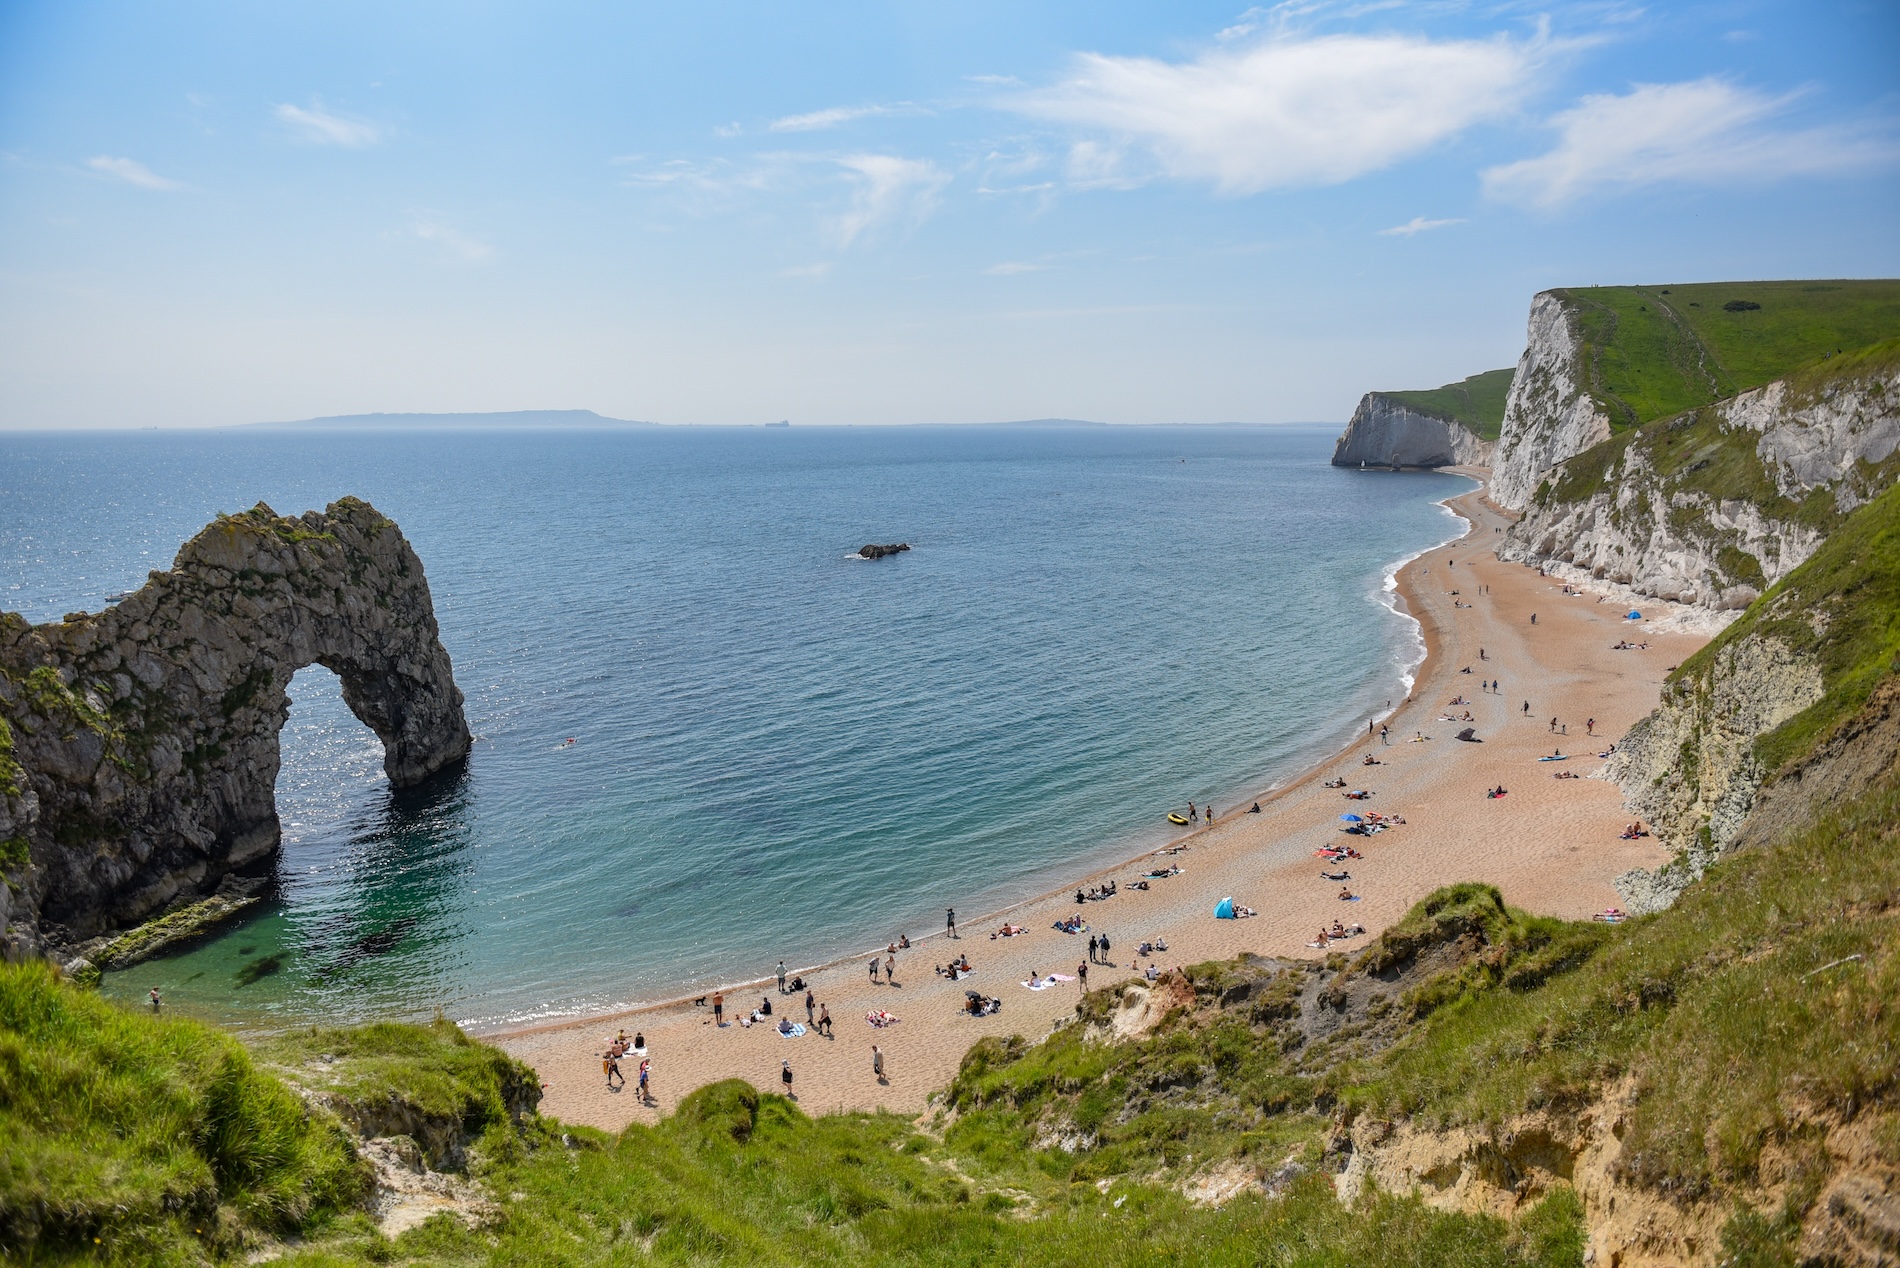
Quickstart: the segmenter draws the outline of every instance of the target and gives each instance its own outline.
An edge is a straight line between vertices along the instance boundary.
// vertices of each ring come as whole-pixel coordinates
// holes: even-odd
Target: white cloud
[[[995,276],[1008,276],[1047,270],[1050,266],[1036,263],[1012,261],[998,263],[982,270],[985,274]]]
[[[93,170],[146,190],[167,191],[183,188],[179,182],[159,176],[142,163],[128,158],[100,155],[87,160],[87,166]]]
[[[494,252],[494,248],[489,244],[449,226],[430,220],[418,219],[411,226],[413,233],[423,240],[438,244],[463,261],[474,263],[488,259]]]
[[[1788,107],[1795,95],[1768,97],[1713,77],[1673,84],[1641,84],[1625,95],[1592,94],[1550,120],[1561,136],[1556,147],[1544,155],[1487,169],[1482,175],[1487,194],[1531,206],[1554,207],[1601,190],[1673,182],[1713,185],[1734,183],[1759,184],[1783,177],[1840,172],[1894,159],[1899,152],[1891,138],[1840,127],[1785,131],[1762,125]]]
[[[821,261],[814,263],[786,268],[780,271],[780,276],[795,279],[824,277],[833,269],[834,261]]]
[[[851,207],[837,219],[834,228],[840,245],[847,246],[864,234],[898,222],[920,223],[936,208],[940,193],[952,178],[931,162],[889,155],[861,154],[836,159],[856,185]]]
[[[1410,237],[1422,232],[1464,223],[1463,218],[1428,219],[1421,217],[1415,217],[1407,223],[1378,231],[1379,236]]]
[[[1108,153],[1135,146],[1148,151],[1149,169],[1177,179],[1211,182],[1222,193],[1240,195],[1275,188],[1337,184],[1426,150],[1477,123],[1513,111],[1529,87],[1533,70],[1552,47],[1544,40],[1438,40],[1402,35],[1276,35],[1240,46],[1222,46],[1186,63],[1085,53],[1062,83],[1003,103],[1021,112],[1107,135],[1111,143],[1087,142],[1095,150],[1071,156],[1071,164],[1092,171],[1091,183],[1128,184],[1137,178],[1125,163],[1110,163]]]
[[[382,139],[383,130],[375,124],[338,115],[323,109],[320,103],[314,102],[308,109],[285,103],[277,105],[273,112],[276,118],[296,130],[302,139],[310,143],[333,145],[349,148],[362,148],[376,144]]]
[[[801,132],[827,130],[863,118],[921,114],[926,112],[911,103],[903,102],[894,104],[828,108],[808,113],[782,117],[771,122],[767,128],[773,132]]]

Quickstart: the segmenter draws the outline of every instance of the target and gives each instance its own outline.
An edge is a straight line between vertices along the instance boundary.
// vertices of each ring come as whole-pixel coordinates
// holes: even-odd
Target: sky
[[[1365,390],[1429,387],[1516,360],[1532,294],[1549,286],[1900,274],[1900,4],[1878,2],[1294,3],[1258,8],[1191,0],[907,3],[173,3],[0,3],[0,428],[215,426],[346,413],[577,408],[673,424],[879,424],[1078,417],[1120,423],[1343,421]]]

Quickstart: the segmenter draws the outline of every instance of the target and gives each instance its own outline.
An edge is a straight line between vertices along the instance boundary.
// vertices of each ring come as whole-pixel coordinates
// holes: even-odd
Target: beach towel
[[[779,1030],[780,1037],[791,1038],[798,1037],[807,1033],[807,1029],[805,1025],[794,1022],[789,1030]]]
[[[1021,983],[1025,988],[1038,991],[1046,989],[1052,984],[1052,979],[1044,978],[1033,983],[1026,980]]]
[[[1360,901],[1360,897],[1356,895],[1349,896],[1343,896],[1340,901],[1348,901],[1353,902]]]
[[[1057,973],[1051,975],[1049,980],[1068,982],[1077,980],[1073,975],[1066,975]]]

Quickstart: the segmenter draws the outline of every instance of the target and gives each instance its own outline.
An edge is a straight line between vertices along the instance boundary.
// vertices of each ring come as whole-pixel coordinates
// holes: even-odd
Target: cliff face
[[[1538,563],[1571,580],[1608,579],[1643,595],[1737,611],[1811,555],[1835,525],[1900,475],[1900,346],[1883,345],[1619,437],[1568,460],[1540,484],[1499,550],[1500,558]]]
[[[57,947],[142,920],[184,898],[205,895],[235,871],[263,863],[280,843],[274,789],[279,767],[278,734],[288,714],[287,686],[297,669],[320,663],[338,674],[347,706],[385,743],[385,772],[396,787],[414,784],[466,757],[471,740],[421,563],[396,525],[359,500],[346,499],[298,518],[279,517],[265,505],[214,522],[181,548],[171,572],[153,572],[143,588],[109,610],[34,627],[15,614],[0,616],[0,856],[12,893],[0,902],[0,946],[16,954]]]
[[[1617,880],[1629,907],[1638,914],[1666,906],[1715,859],[1744,843],[1769,839],[1799,819],[1816,817],[1827,801],[1855,794],[1900,756],[1900,626],[1900,488],[1892,488],[1847,519],[1811,557],[1670,678],[1659,708],[1628,731],[1605,768],[1632,808],[1677,855],[1677,861],[1655,874],[1635,872]]]
[[[1363,397],[1338,442],[1331,462],[1335,466],[1434,467],[1457,465],[1484,465],[1489,462],[1493,446],[1456,421],[1422,412],[1381,392],[1369,392]]]
[[[1526,506],[1548,468],[1610,437],[1610,417],[1587,391],[1588,376],[1582,361],[1582,338],[1560,296],[1546,291],[1534,297],[1528,325],[1527,344],[1512,381],[1500,437],[1494,453],[1490,495],[1499,505],[1517,511]]]

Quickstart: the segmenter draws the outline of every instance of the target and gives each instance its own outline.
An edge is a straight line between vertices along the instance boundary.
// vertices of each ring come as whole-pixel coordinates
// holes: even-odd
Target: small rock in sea
[[[911,549],[908,543],[896,543],[892,544],[868,544],[862,547],[858,553],[863,559],[877,559]]]

